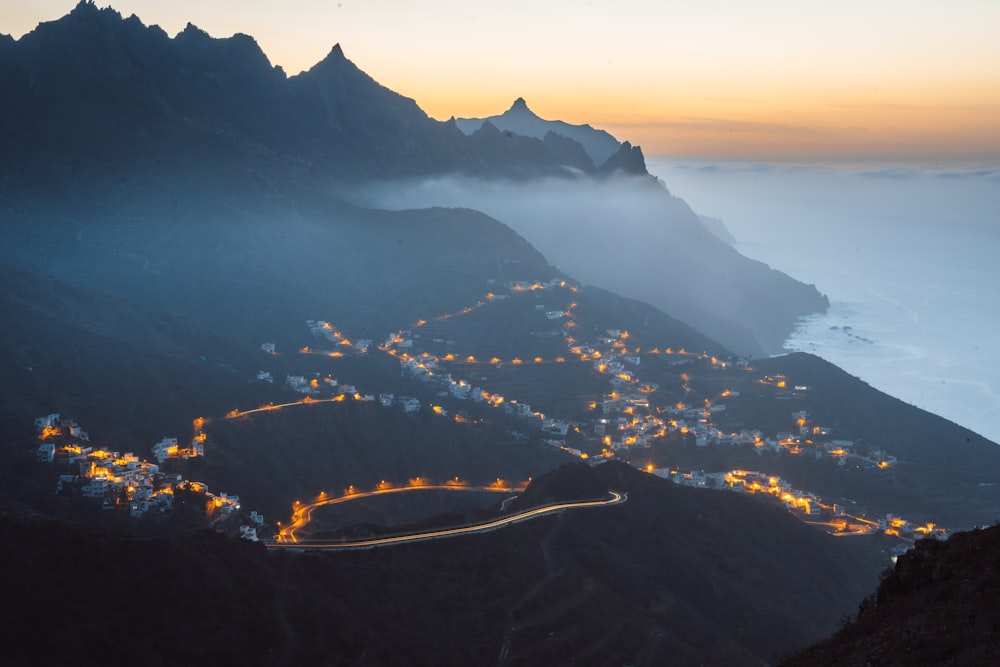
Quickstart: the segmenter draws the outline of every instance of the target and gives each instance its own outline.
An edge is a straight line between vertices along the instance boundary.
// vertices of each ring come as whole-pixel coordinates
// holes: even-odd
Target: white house
[[[84,497],[97,498],[103,498],[108,490],[108,479],[101,477],[93,477],[82,488],[81,490]]]
[[[56,426],[59,422],[60,418],[60,413],[54,413],[44,417],[36,418],[35,421],[35,425],[38,430],[42,430]]]
[[[162,463],[171,456],[176,456],[179,450],[176,438],[172,438],[164,437],[161,441],[153,445],[152,452],[156,458],[158,463]]]

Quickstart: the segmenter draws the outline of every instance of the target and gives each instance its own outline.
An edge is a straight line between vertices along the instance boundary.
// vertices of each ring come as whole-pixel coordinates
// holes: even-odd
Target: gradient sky
[[[241,32],[253,35],[272,61],[292,75],[320,61],[337,42],[352,61],[384,85],[414,99],[433,117],[493,115],[505,109],[521,95],[539,116],[598,126],[642,146],[646,153],[682,157],[782,160],[913,161],[951,163],[1000,163],[1000,0],[755,0],[660,0],[656,1],[512,0],[488,5],[456,0],[282,0],[100,0],[96,3],[160,26],[173,36],[189,21],[219,38]],[[0,0],[0,31],[19,37],[41,21],[56,19],[71,10],[77,0]]]

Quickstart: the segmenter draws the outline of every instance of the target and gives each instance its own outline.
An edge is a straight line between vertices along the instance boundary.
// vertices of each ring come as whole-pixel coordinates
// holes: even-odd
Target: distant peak
[[[180,34],[189,37],[208,38],[210,37],[207,32],[201,29],[189,21],[183,30]]]
[[[345,63],[349,62],[346,57],[341,46],[340,46],[339,42],[332,47],[330,51],[315,67],[320,67],[321,69],[338,68]]]
[[[103,9],[99,8],[94,2],[94,0],[80,0],[76,6],[66,15],[76,21],[85,20],[92,21],[101,17],[107,17],[121,19],[121,15],[109,6]]]
[[[525,113],[532,114],[525,101],[522,97],[518,97],[511,106],[506,113]]]

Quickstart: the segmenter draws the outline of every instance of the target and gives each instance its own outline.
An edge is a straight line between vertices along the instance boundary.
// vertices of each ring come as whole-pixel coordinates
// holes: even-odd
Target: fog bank
[[[550,178],[527,181],[485,180],[454,176],[406,182],[377,183],[367,187],[362,205],[396,209],[437,206],[464,207],[480,210],[512,227],[546,256],[551,263],[575,279],[649,303],[696,328],[739,354],[755,356],[780,349],[797,316],[822,310],[826,303],[817,291],[741,256],[734,248],[706,230],[690,207],[650,177],[619,176],[603,180],[588,178]]]

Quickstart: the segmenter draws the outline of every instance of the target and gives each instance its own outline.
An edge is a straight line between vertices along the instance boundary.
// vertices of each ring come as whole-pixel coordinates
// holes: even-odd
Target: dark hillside
[[[783,665],[789,667],[812,665],[979,665],[998,664],[1000,657],[1000,527],[955,534],[945,542],[926,540],[918,542],[912,550],[900,557],[894,569],[884,573],[877,592],[863,602],[857,618],[831,638],[787,660]]]
[[[855,606],[863,589],[872,585],[875,570],[842,542],[801,525],[782,512],[763,511],[751,500],[681,488],[622,466],[607,465],[590,473],[630,496],[623,506],[566,512],[480,536],[345,553],[268,554],[260,547],[205,533],[168,540],[138,539],[61,524],[0,520],[4,550],[0,560],[7,609],[16,609],[19,632],[6,647],[7,664],[116,662],[120,656],[142,654],[147,664],[428,664],[647,664],[748,663],[771,660],[835,627],[837,616]],[[130,604],[122,604],[118,586],[101,595],[84,594],[79,582],[111,576],[126,582]],[[143,618],[143,631],[122,631],[134,627],[137,613]]]
[[[293,205],[257,196],[226,198],[188,191],[178,183],[154,193],[111,187],[64,200],[33,200],[0,207],[0,221],[10,241],[0,251],[0,259],[87,288],[141,302],[153,309],[180,314],[205,326],[252,343],[270,339],[297,348],[307,319],[331,319],[354,335],[382,335],[432,314],[454,310],[482,298],[489,288],[487,281],[550,279],[557,274],[537,251],[505,226],[475,211],[443,209],[396,212],[368,211],[340,205],[326,197],[306,198]],[[98,203],[88,199],[99,192],[105,196]]]
[[[501,479],[517,484],[563,463],[570,457],[557,449],[510,438],[501,425],[457,424],[451,419],[433,414],[426,408],[409,416],[397,407],[383,408],[380,404],[345,401],[254,414],[230,420],[217,420],[207,423],[206,459],[191,461],[184,477],[206,480],[212,488],[239,490],[246,504],[277,518],[290,516],[293,501],[310,499],[322,492],[337,496],[350,486],[368,491],[384,480],[397,486],[417,477],[442,482],[457,477],[480,486]]]
[[[45,276],[0,264],[0,310],[4,323],[0,330],[0,402],[3,406],[0,433],[7,444],[20,439],[34,440],[33,417],[59,411],[79,421],[103,445],[148,456],[148,447],[165,435],[191,437],[191,420],[202,414],[225,413],[234,401],[255,405],[280,395],[269,385],[253,382],[255,370],[269,362],[259,350],[238,340],[216,334],[179,317],[162,314],[134,302],[78,289]]]

